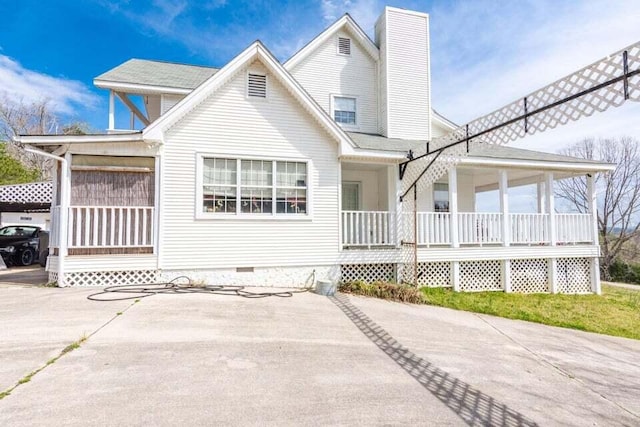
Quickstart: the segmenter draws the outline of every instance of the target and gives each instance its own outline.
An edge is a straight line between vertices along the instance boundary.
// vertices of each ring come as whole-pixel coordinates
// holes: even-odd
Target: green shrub
[[[360,280],[342,283],[339,287],[340,292],[372,297],[408,303],[421,304],[427,303],[423,294],[419,289],[411,286],[402,285],[381,281],[377,281],[370,284]]]
[[[612,265],[609,270],[610,275],[612,280],[616,282],[630,283],[635,284],[640,284],[640,265],[638,264],[629,263],[619,259],[616,259]]]

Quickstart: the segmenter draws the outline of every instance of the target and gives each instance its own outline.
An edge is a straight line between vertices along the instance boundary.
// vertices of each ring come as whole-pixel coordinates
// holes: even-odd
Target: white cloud
[[[455,3],[452,7],[438,8],[431,11],[433,101],[435,108],[454,121],[463,123],[490,112],[504,105],[638,40],[637,24],[640,20],[640,10],[633,0],[612,2],[598,1],[565,3],[550,0],[532,2],[504,2],[488,1],[468,3]],[[637,118],[640,111],[637,106],[627,104],[621,108],[542,134],[524,139],[519,146],[555,152],[560,147],[587,135],[628,134],[640,136],[640,122]]]
[[[56,77],[24,68],[20,63],[5,55],[0,54],[0,94],[18,102],[22,101],[27,102],[39,101],[44,99],[49,100],[51,108],[56,114],[73,115],[79,110],[95,107],[99,98],[91,92],[84,84],[78,81],[66,79],[62,77]]]
[[[373,33],[373,27],[377,18],[382,13],[384,2],[376,0],[322,0],[321,3],[322,16],[326,24],[330,24],[348,12],[362,28],[366,32],[371,36]]]

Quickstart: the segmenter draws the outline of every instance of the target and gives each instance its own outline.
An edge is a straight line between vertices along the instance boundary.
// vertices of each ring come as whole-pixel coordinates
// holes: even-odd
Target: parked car
[[[40,253],[40,236],[41,228],[34,226],[5,226],[0,229],[0,254],[7,265],[29,265],[38,260]]]

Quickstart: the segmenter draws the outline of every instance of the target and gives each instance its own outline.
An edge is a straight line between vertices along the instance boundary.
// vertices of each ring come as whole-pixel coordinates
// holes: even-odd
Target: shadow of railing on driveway
[[[338,295],[330,298],[364,334],[386,354],[438,399],[461,418],[470,426],[537,426],[538,424],[528,419],[522,414],[495,400],[495,399],[437,367],[430,362],[418,356],[402,345],[381,327],[374,322],[364,313],[350,302],[346,295]]]

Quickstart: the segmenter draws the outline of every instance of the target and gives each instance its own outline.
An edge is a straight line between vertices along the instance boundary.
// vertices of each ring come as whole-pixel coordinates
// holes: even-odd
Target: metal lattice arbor
[[[417,241],[415,215],[417,194],[423,191],[455,166],[459,160],[481,144],[506,144],[528,135],[539,133],[623,104],[627,100],[640,101],[640,41],[575,72],[495,111],[472,121],[439,138],[434,139],[421,148],[409,153],[408,160],[400,164],[400,177],[402,181],[403,243],[403,266],[400,279],[409,283],[417,283]]]

